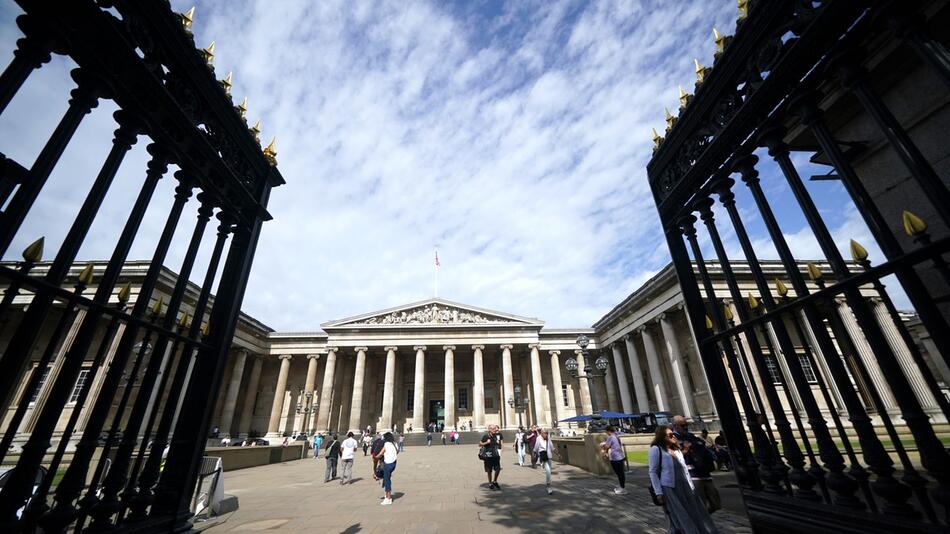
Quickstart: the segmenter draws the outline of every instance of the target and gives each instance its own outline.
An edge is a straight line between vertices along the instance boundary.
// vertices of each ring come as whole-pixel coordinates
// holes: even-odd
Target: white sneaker
[[[627,493],[627,491],[623,488],[616,487],[618,488],[614,488],[613,492],[618,495],[626,495]]]
[[[383,499],[381,503],[382,506],[392,505],[393,503],[392,499]]]
[[[549,487],[547,489],[547,493],[548,495],[552,495],[553,493],[553,489]]]

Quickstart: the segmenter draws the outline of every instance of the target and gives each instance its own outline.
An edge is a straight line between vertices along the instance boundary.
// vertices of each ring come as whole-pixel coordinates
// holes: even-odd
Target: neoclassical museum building
[[[308,332],[276,332],[246,313],[241,315],[212,421],[218,435],[280,437],[302,432],[392,427],[420,432],[432,421],[453,428],[479,430],[492,423],[508,428],[531,424],[565,428],[564,419],[591,412],[593,407],[629,413],[659,411],[678,412],[715,430],[717,417],[691,328],[683,313],[681,293],[671,266],[667,266],[590,327],[567,329],[546,328],[543,320],[435,298],[326,322]],[[894,321],[872,290],[865,291],[918,396],[932,417],[944,422],[933,395],[946,394],[950,373],[940,358],[931,358],[932,344],[911,313],[900,318],[912,333],[928,369],[920,369],[903,343]],[[879,390],[889,410],[898,408],[848,307],[842,301],[836,311],[842,321],[829,321],[830,332],[843,327],[856,344],[844,347],[849,369],[859,358],[869,370],[871,385],[853,377],[852,384],[865,400],[871,387]],[[20,425],[20,433],[25,437],[82,319],[81,312],[70,319],[69,328],[49,368],[28,370],[19,383],[25,384],[31,373],[41,373],[41,385]],[[814,387],[826,392],[824,410],[841,406],[840,395],[820,361],[806,351],[801,339],[794,339],[803,368]],[[609,364],[604,376],[593,380],[593,390],[567,370],[564,363],[573,357],[582,370],[586,362],[575,340],[581,333],[589,337],[588,359],[606,358]],[[769,377],[760,376],[748,361],[742,369],[744,383],[760,384],[763,378],[771,380],[782,390],[787,373],[783,359],[774,357],[769,349],[766,354]],[[129,282],[133,302],[148,262],[128,262],[119,285]],[[92,380],[94,396],[104,371],[87,365],[80,374],[75,389]],[[165,268],[160,279],[155,300],[173,289],[177,275]],[[749,294],[756,294],[747,269],[738,264],[733,267]],[[729,292],[714,262],[708,267],[725,299]],[[793,391],[783,396],[786,410],[799,408]],[[782,277],[780,265],[762,262],[769,276]],[[165,352],[163,373],[182,355]],[[761,332],[760,345],[773,348],[772,332]],[[733,339],[740,354],[749,355],[744,337]],[[940,390],[927,386],[923,372],[935,377]],[[14,304],[22,309],[29,305],[29,296],[18,296]],[[63,425],[77,406],[71,402],[62,413]],[[138,388],[134,374],[129,373],[123,387]],[[189,287],[185,307],[197,297],[197,287]],[[812,336],[805,326],[800,335]],[[95,262],[96,272],[106,266]]]

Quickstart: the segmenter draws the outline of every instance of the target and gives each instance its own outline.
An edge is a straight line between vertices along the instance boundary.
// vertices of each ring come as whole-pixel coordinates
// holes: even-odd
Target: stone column
[[[604,383],[607,395],[607,409],[611,411],[619,411],[620,407],[616,391],[616,387],[614,377],[614,373],[609,369],[605,372]]]
[[[425,356],[426,346],[416,346],[412,348],[416,351],[414,379],[413,404],[413,428],[424,432],[426,427],[425,414]],[[395,347],[387,347],[387,351],[395,351]]]
[[[878,364],[875,355],[864,337],[863,333],[845,299],[839,299],[837,309],[847,332],[853,343],[872,383],[867,385],[877,390],[887,411],[891,412],[897,409],[897,404]]]
[[[517,426],[517,418],[514,407],[508,404],[508,398],[514,398],[513,371],[512,367],[511,354],[512,344],[501,345],[502,353],[503,391],[502,399],[500,401],[503,407],[505,415],[504,424],[504,428],[512,428]]]
[[[56,381],[60,370],[64,362],[65,354],[69,350],[86,314],[86,310],[81,309],[76,311],[69,329],[58,349],[54,358],[47,377],[40,389],[29,415],[24,419],[27,424],[20,426],[26,428],[28,432],[32,432],[52,387]],[[86,378],[86,383],[91,385],[97,369],[89,369]],[[73,406],[72,410],[81,410],[83,406]],[[94,397],[86,396],[90,400],[94,400]],[[87,400],[87,405],[92,405]]]
[[[673,371],[675,385],[681,400],[683,413],[681,414],[688,419],[692,419],[696,413],[693,396],[687,384],[686,371],[683,361],[684,354],[681,349],[670,317],[665,313],[660,313],[659,320],[663,336]]]
[[[550,357],[552,376],[555,404],[555,415],[558,427],[562,426],[560,421],[566,418],[564,412],[562,386],[559,360],[560,350],[549,351]]]
[[[580,387],[581,413],[577,415],[588,415],[592,414],[593,410],[591,399],[591,393],[588,382],[585,378],[579,378],[578,381]],[[575,349],[575,359],[578,365],[578,372],[582,373],[586,365],[585,359],[583,353],[580,349]]]
[[[286,394],[286,389],[290,363],[292,355],[279,355],[280,366],[270,418],[267,431],[267,436],[276,437],[280,436],[279,426],[282,414],[282,409]]]
[[[897,357],[899,363],[918,400],[925,410],[935,410],[940,408],[927,385],[920,369],[915,362],[894,320],[880,298],[871,298],[872,306],[877,320],[891,348]]]
[[[245,363],[248,351],[243,348],[237,352],[232,370],[231,376],[226,393],[219,425],[220,432],[226,435],[230,434],[235,412],[240,386],[242,381]]]
[[[248,385],[244,392],[243,406],[238,426],[238,435],[246,435],[250,432],[254,406],[257,396],[257,392],[259,385],[263,359],[257,355],[252,355],[252,365],[249,378]]]
[[[657,404],[657,411],[667,411],[669,406],[668,403],[668,395],[661,370],[658,352],[651,333],[648,328],[644,324],[639,330],[643,339],[645,349],[654,392]]]
[[[529,344],[530,352],[531,378],[533,394],[533,404],[535,412],[535,420],[537,424],[541,425],[544,421],[543,395],[544,397],[542,378],[539,349],[539,344]]]
[[[363,402],[363,390],[365,374],[365,367],[367,347],[356,347],[357,356],[355,366],[351,407],[349,422],[349,430],[359,432],[361,428],[361,417]]]
[[[624,413],[635,413],[629,388],[625,373],[621,351],[619,344],[615,342],[611,346],[613,361],[613,365],[617,379],[621,398],[621,404]]]
[[[445,405],[444,423],[445,427],[450,429],[455,427],[456,419],[454,367],[454,351],[456,347],[453,345],[446,345],[442,347],[445,352],[444,379],[444,407]]]
[[[637,405],[637,412],[649,412],[650,408],[646,386],[643,373],[640,364],[638,351],[634,342],[633,333],[629,333],[624,336],[624,340],[628,355],[628,361],[630,365]]]
[[[387,353],[384,379],[384,383],[381,424],[384,429],[391,429],[393,425],[393,409],[395,382],[395,347],[389,347],[394,350],[388,350]]]
[[[484,430],[485,426],[485,401],[484,378],[483,355],[484,345],[473,345],[472,348],[474,352],[473,361],[474,370],[473,397],[474,404],[473,409],[474,420],[473,423],[475,430]]]
[[[313,421],[315,418],[311,412],[314,404],[314,392],[319,354],[312,354],[307,355],[308,367],[304,390],[304,401],[303,405],[304,409],[303,422],[301,426],[301,430],[309,435],[313,433]]]
[[[326,361],[322,386],[318,406],[317,431],[325,431],[329,429],[329,423],[332,399],[336,359],[337,347],[328,347],[327,361]]]

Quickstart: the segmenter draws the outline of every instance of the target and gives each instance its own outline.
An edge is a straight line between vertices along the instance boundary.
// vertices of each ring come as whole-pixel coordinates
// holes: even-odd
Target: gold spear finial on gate
[[[203,56],[205,61],[209,66],[212,64],[214,58],[215,42],[216,41],[212,41],[208,47],[201,50]]]
[[[759,306],[759,302],[757,298],[752,294],[750,293],[748,296],[748,304],[750,309],[754,310],[758,308]]]
[[[42,259],[44,249],[45,237],[40,237],[25,248],[22,253],[23,260],[34,263],[41,261]]]
[[[247,97],[245,96],[242,100],[242,101],[236,108],[242,118],[245,118],[247,110]]]
[[[709,330],[713,330],[714,325],[713,324],[712,320],[709,315],[705,315],[705,325],[708,331]]]
[[[823,275],[820,269],[815,263],[811,262],[806,262],[806,269],[809,276],[812,281],[817,281],[822,279]]]
[[[83,285],[87,286],[92,283],[93,279],[93,263],[88,263],[80,273],[78,276],[78,281]]]
[[[153,314],[157,316],[161,314],[164,302],[164,296],[159,296],[151,310]]]
[[[656,131],[655,128],[652,128],[652,134],[653,148],[654,152],[658,149],[663,139]]]
[[[927,229],[927,224],[918,216],[910,211],[904,210],[902,214],[902,222],[905,233],[909,236],[914,237],[926,231]]]
[[[868,257],[868,251],[859,243],[852,238],[850,241],[850,250],[853,260],[857,262],[861,262],[865,261]]]
[[[257,142],[260,143],[261,123],[260,119],[258,119],[254,126],[248,129],[252,134]]]
[[[723,306],[723,310],[725,319],[730,322],[734,319],[734,316],[730,305],[724,303]]]
[[[788,288],[780,279],[774,279],[774,283],[777,293],[782,297],[787,296],[788,292]]]
[[[272,165],[276,165],[277,161],[276,160],[277,153],[276,144],[276,137],[272,137],[271,142],[263,149],[263,153],[265,157]]]
[[[702,65],[698,60],[694,58],[695,71],[697,79],[696,84],[698,85],[704,83],[706,77],[709,73],[711,69]]]
[[[182,26],[186,31],[190,31],[192,29],[194,12],[195,12],[195,8],[193,5],[187,12],[178,14]]]
[[[229,71],[225,78],[219,81],[227,95],[230,96],[231,92],[232,84],[232,72]]]
[[[187,327],[189,322],[189,314],[186,312],[184,312],[178,323],[178,326],[183,329]]]
[[[119,291],[117,295],[118,300],[122,303],[126,303],[129,300],[131,292],[131,282],[126,282]]]
[[[737,0],[738,6],[738,20],[743,21],[747,18],[748,14],[748,0]]]
[[[679,86],[679,95],[680,109],[685,108],[691,99],[692,95],[684,91],[683,86]]]
[[[676,117],[672,115],[668,108],[664,108],[665,110],[665,118],[667,125],[666,132],[669,132],[677,121]]]

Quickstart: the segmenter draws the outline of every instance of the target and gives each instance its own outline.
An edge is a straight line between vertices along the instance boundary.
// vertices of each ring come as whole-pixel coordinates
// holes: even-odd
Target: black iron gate
[[[263,222],[271,218],[266,209],[271,188],[283,184],[272,145],[262,151],[255,128],[247,128],[244,106],[232,103],[228,84],[215,79],[212,50],[196,49],[188,16],[172,12],[166,0],[56,2],[17,0],[24,13],[16,20],[23,33],[12,61],[0,76],[0,113],[30,75],[56,54],[68,55],[78,67],[71,72],[75,84],[67,110],[34,163],[29,168],[0,154],[0,254],[5,254],[82,119],[104,98],[119,105],[112,147],[54,259],[38,268],[43,243],[29,247],[17,267],[0,266],[0,279],[8,286],[0,304],[0,320],[11,339],[0,357],[0,409],[13,411],[3,429],[0,456],[16,463],[0,493],[0,528],[3,532],[84,530],[163,531],[185,528],[213,408]],[[70,269],[126,153],[140,136],[147,136],[150,157],[140,189],[108,263],[102,268]],[[157,186],[171,164],[177,165],[175,196],[148,268],[129,307],[131,286],[121,284],[120,274]],[[10,448],[30,399],[40,386],[41,373],[33,373],[14,397],[30,363],[46,368],[69,323],[81,310],[84,314],[22,450]],[[177,238],[189,244],[168,301],[153,295],[170,246]],[[200,244],[207,233],[213,247],[197,300],[184,299]],[[99,369],[112,343],[116,343],[96,396],[91,395],[92,379],[75,386],[84,363]],[[191,237],[174,235],[190,200],[198,204]],[[56,428],[67,402],[76,403],[65,427]],[[21,315],[12,304],[18,295],[31,298]],[[138,394],[122,384],[126,372],[138,381]],[[207,229],[212,215],[217,219],[216,237]],[[152,390],[168,401],[149,403]],[[54,487],[54,476],[62,467],[66,471]],[[82,406],[86,417],[81,428],[77,423]],[[76,443],[67,462],[67,444]],[[31,363],[35,348],[41,361]],[[83,292],[89,286],[96,287],[91,296]]]
[[[682,95],[679,118],[669,116],[665,139],[656,135],[654,155],[648,166],[649,179],[722,425],[730,447],[751,520],[759,529],[781,531],[890,532],[947,528],[950,511],[950,456],[907,377],[918,372],[939,405],[938,417],[950,417],[947,401],[880,279],[893,274],[909,299],[937,350],[930,356],[950,362],[950,271],[945,260],[950,246],[950,197],[947,168],[923,150],[908,131],[931,119],[945,133],[950,121],[940,113],[941,105],[915,116],[901,106],[902,81],[918,73],[945,102],[950,80],[950,52],[946,49],[948,2],[891,2],[748,0],[734,36],[717,36],[717,58],[711,69],[698,65],[695,96]],[[850,242],[851,261],[844,258],[790,154],[796,151],[812,154],[812,161],[833,168],[832,178],[841,182],[886,258],[873,267],[865,245]],[[788,242],[759,174],[767,170],[789,189],[824,257],[802,272]],[[761,220],[786,270],[784,280],[766,280],[746,226],[750,214]],[[741,292],[719,229],[728,224],[753,275],[756,291]],[[889,413],[864,361],[853,356],[858,343],[868,344],[900,414]],[[709,249],[716,256],[708,260],[721,269],[739,318],[732,318],[715,293],[703,253]],[[766,357],[781,357],[787,366],[776,383],[742,370],[749,365],[762,377],[770,377]],[[819,393],[810,387],[802,366],[802,358],[819,370]],[[841,392],[841,405],[829,397],[829,381]],[[857,329],[844,323],[841,307],[849,309]],[[898,336],[884,332],[882,320],[892,320]],[[879,300],[871,302],[863,292],[871,288]],[[851,380],[864,384],[861,398]],[[904,424],[912,437],[897,431]]]

